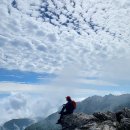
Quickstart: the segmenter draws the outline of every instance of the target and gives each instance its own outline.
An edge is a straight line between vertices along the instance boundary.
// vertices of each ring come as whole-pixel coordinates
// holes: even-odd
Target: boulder
[[[120,129],[123,130],[130,130],[130,118],[123,118],[122,120],[121,118]]]
[[[64,116],[64,118],[62,120],[61,126],[62,124],[62,130],[116,130],[116,122],[110,121],[112,120],[103,121],[97,118],[93,115],[88,115],[81,113],[75,113],[70,115]]]
[[[130,109],[125,108],[125,109],[122,110],[115,113],[113,112],[107,111],[109,112],[97,112],[92,115],[88,115],[83,113],[75,113],[68,115],[64,116],[61,122],[62,128],[62,130],[130,130]]]
[[[62,125],[62,129],[65,130],[75,130],[76,127],[77,129],[83,126],[87,123],[88,124],[90,124],[90,122],[93,123],[98,120],[97,118],[92,115],[87,115],[83,113],[75,113],[68,115],[64,116],[64,117],[61,122],[63,123],[61,123]]]
[[[109,112],[104,113],[98,112],[94,113],[93,115],[101,121],[111,120],[112,121],[116,121],[116,114],[108,111]]]

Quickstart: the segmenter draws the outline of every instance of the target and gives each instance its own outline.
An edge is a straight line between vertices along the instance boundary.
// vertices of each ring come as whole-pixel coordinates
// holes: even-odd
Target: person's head
[[[67,101],[71,101],[71,97],[69,96],[67,96],[66,99]]]

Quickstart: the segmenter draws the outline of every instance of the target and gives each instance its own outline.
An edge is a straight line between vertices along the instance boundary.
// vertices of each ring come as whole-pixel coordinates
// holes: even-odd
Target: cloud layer
[[[25,118],[25,117],[28,118],[34,119],[38,117],[42,117],[43,118],[52,113],[53,111],[54,113],[57,109],[55,105],[56,105],[56,102],[53,104],[43,96],[39,95],[35,95],[35,98],[34,95],[24,94],[20,92],[20,93],[13,92],[8,97],[1,99],[1,104],[0,102],[1,107],[0,109],[2,113],[1,112],[0,123],[1,124],[12,119]]]
[[[96,95],[102,95],[110,94],[110,93],[118,95],[123,93],[123,91],[112,91],[91,89],[76,87],[72,87],[68,86],[68,87],[61,85],[63,86],[55,86],[53,83],[53,86],[35,85],[23,84],[17,83],[13,83],[7,82],[9,83],[4,82],[6,83],[0,83],[0,93],[6,94],[6,93],[10,94],[8,96],[1,98],[0,107],[1,114],[0,119],[0,124],[1,124],[12,119],[23,118],[29,118],[33,119],[34,118],[41,117],[43,118],[54,112],[56,112],[61,106],[61,105],[65,103],[65,98],[67,95],[71,95],[71,96],[75,101],[79,101],[89,96]]]
[[[117,0],[117,1],[108,0],[106,1],[101,0],[95,1],[96,0],[90,1],[83,0],[82,2],[74,1],[62,1],[56,0],[45,2],[39,1],[30,0],[32,1],[22,0],[2,0],[0,7],[1,10],[0,15],[1,22],[0,27],[0,67],[2,68],[23,70],[30,71],[40,72],[57,73],[65,67],[69,65],[80,65],[81,71],[87,74],[95,75],[98,74],[98,70],[102,67],[101,59],[111,59],[117,57],[122,57],[128,53],[130,45],[129,43],[130,37],[130,31],[129,29],[130,25],[129,20],[130,22],[130,5],[129,0],[125,0],[121,2]]]

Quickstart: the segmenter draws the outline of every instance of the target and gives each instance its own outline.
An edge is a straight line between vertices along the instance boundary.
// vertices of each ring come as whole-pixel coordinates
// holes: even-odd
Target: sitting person
[[[67,102],[68,103],[64,104],[62,109],[61,112],[58,113],[61,114],[59,119],[57,123],[55,124],[60,124],[61,123],[61,119],[62,119],[64,115],[72,114],[74,110],[76,107],[76,102],[71,100],[71,97],[69,96],[66,97]]]

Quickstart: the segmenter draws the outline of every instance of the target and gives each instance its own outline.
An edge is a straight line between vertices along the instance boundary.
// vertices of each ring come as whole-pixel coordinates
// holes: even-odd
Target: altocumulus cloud
[[[50,1],[43,2],[39,0],[38,1],[30,0],[32,1],[23,0],[2,0],[0,7],[1,10],[0,15],[1,22],[0,27],[0,68],[15,69],[39,72],[51,72],[56,73],[62,70],[66,65],[66,63],[71,64],[80,64],[83,72],[95,75],[102,66],[101,59],[111,59],[117,57],[124,56],[129,46],[130,35],[129,26],[130,17],[129,16],[130,9],[129,7],[130,5],[129,0],[118,1],[105,1],[101,0],[95,1],[88,1],[84,0],[81,2],[75,1],[71,2],[54,0],[54,2]],[[65,8],[61,7],[65,6]]]

